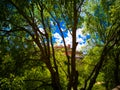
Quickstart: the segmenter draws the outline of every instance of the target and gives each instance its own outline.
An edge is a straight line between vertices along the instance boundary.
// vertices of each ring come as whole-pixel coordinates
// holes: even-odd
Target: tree
[[[72,88],[75,90],[77,89],[78,75],[78,71],[76,70],[75,55],[77,43],[76,40],[76,30],[78,26],[78,24],[79,12],[83,3],[83,0],[79,1],[80,0],[76,1],[69,0],[68,2],[60,0],[61,3],[59,5],[59,1],[51,1],[53,0],[45,1],[24,1],[8,0],[6,1],[2,0],[1,2],[5,9],[4,13],[9,13],[4,15],[6,16],[4,21],[6,21],[10,27],[9,26],[10,31],[9,32],[18,31],[23,30],[21,31],[26,31],[32,38],[33,42],[37,45],[40,50],[41,59],[43,63],[45,63],[47,67],[51,74],[52,84],[54,90],[61,90],[60,80],[59,75],[58,67],[54,53],[54,49],[52,41],[52,37],[51,33],[52,31],[50,25],[50,19],[52,18],[57,25],[62,35],[63,40],[66,52],[66,55],[68,59],[68,79],[69,77],[68,90],[69,90]],[[70,22],[70,23],[65,22],[69,25],[72,31],[72,39],[73,43],[72,48],[72,55],[70,60],[67,52],[66,44],[65,43],[63,33],[60,27],[60,23],[59,16],[62,16],[65,20],[65,15],[67,15],[67,17]],[[44,32],[41,31],[38,26],[41,25],[44,31]],[[57,16],[57,11],[59,10],[61,11]],[[50,46],[52,46],[52,52],[51,54]],[[8,32],[6,30],[0,30],[4,32]],[[52,59],[51,60],[51,55],[54,58]],[[61,9],[60,6],[64,7]],[[67,9],[68,7],[69,11],[67,11]],[[65,10],[62,9],[65,8],[66,8]],[[4,1],[5,3],[5,4],[3,3]],[[51,8],[48,7],[51,6]],[[69,7],[66,6],[68,5]],[[14,21],[12,20],[15,19]],[[72,5],[72,9],[71,7]],[[72,10],[72,14],[71,12]],[[47,3],[48,2],[50,3]],[[51,63],[52,62],[54,63]]]
[[[89,85],[87,89],[90,90],[91,90],[93,86],[96,81],[97,77],[98,76],[100,71],[102,68],[103,64],[105,65],[108,60],[109,55],[116,45],[119,46],[118,41],[119,43],[119,39],[120,39],[118,34],[119,32],[119,28],[118,23],[119,25],[119,21],[116,17],[116,20],[115,17],[112,17],[111,16],[114,12],[110,13],[108,12],[113,10],[109,8],[112,6],[110,5],[115,5],[116,2],[119,2],[117,0],[113,2],[111,1],[103,1],[101,0],[101,2],[96,1],[97,3],[101,3],[101,6],[100,4],[96,4],[95,6],[93,5],[94,10],[95,8],[95,13],[87,12],[88,19],[86,20],[88,20],[86,24],[88,32],[92,35],[93,43],[95,43],[95,45],[102,46],[103,48],[102,52],[101,53],[100,58],[98,62],[92,71],[90,75],[86,81],[85,88],[86,88],[87,81],[90,79],[90,81]],[[114,20],[112,22],[110,21],[114,18]],[[120,60],[114,59],[118,61]],[[117,64],[116,66],[118,66]],[[117,70],[116,72],[118,72]],[[118,11],[119,13],[119,10]]]
[[[51,78],[44,80],[37,80],[41,82],[35,84],[39,85],[35,87],[30,86],[33,88],[39,88],[44,85],[50,87],[52,86],[53,90],[60,90],[64,88],[62,81],[67,78],[67,84],[65,89],[69,90],[74,89],[72,90],[77,90],[80,84],[78,80],[81,78],[79,74],[80,72],[83,74],[81,75],[86,75],[85,82],[80,82],[84,85],[83,89],[91,90],[96,81],[97,78],[100,73],[106,71],[106,66],[107,61],[110,65],[109,59],[116,63],[113,67],[115,66],[115,71],[113,75],[116,77],[113,81],[116,81],[116,86],[119,82],[119,72],[118,74],[119,68],[119,64],[118,66],[119,60],[119,53],[118,55],[120,37],[119,36],[120,31],[119,28],[119,20],[116,18],[119,18],[119,4],[118,0],[112,2],[112,0],[107,1],[89,0],[88,1],[80,0],[42,0],[0,0],[0,8],[2,8],[0,16],[0,32],[1,38],[0,36],[1,42],[5,42],[5,47],[2,43],[2,47],[6,48],[6,46],[10,46],[7,44],[7,39],[10,35],[10,41],[16,42],[16,44],[12,45],[7,49],[12,49],[9,57],[13,60],[19,60],[15,62],[15,66],[13,67],[15,75],[18,75],[23,71],[19,69],[23,65],[29,68],[28,63],[32,66],[28,71],[31,73],[30,76],[38,79],[40,77],[38,74],[43,69],[41,69],[45,64],[45,70],[48,70]],[[77,66],[77,62],[75,56],[78,43],[76,40],[76,29],[83,27],[87,30],[85,32],[91,34],[91,40],[89,41],[95,44],[87,44],[91,46],[90,52],[87,52],[85,59],[89,57],[88,61],[84,60],[80,62],[84,62],[82,63],[88,62],[88,65],[81,65],[85,67],[92,63],[91,70],[93,71],[87,71],[86,73],[82,73],[83,68],[79,73],[79,69]],[[57,52],[54,46],[53,33],[57,27],[59,31],[63,41],[65,53],[64,61],[62,58],[59,58],[58,51]],[[65,41],[64,32],[61,27],[61,22],[64,22],[66,31],[70,32],[72,37],[72,51],[71,55],[68,54],[68,50],[67,45]],[[37,82],[33,80],[27,75],[25,80],[26,84],[31,84],[31,81]],[[39,62],[33,63],[32,59],[38,59]],[[16,45],[22,48],[13,49],[15,46]],[[2,54],[3,54],[9,51],[2,50]],[[31,48],[29,52],[28,48],[24,49],[26,46]],[[0,58],[2,62],[2,60],[7,60],[7,58],[1,59],[2,55]],[[37,73],[38,77],[34,77],[35,73]],[[33,57],[34,49],[36,55]],[[96,61],[89,61],[90,58]],[[16,39],[14,39],[14,34],[19,36],[15,36]],[[64,78],[61,77],[64,72]],[[16,41],[20,39],[20,43]],[[4,39],[3,36],[8,36]],[[20,54],[13,54],[17,52]],[[89,55],[92,53],[93,57]],[[60,64],[61,60],[63,65]],[[33,69],[34,64],[36,67]],[[100,50],[102,52],[96,52]],[[82,23],[85,22],[85,25]],[[27,62],[28,64],[24,63]],[[111,52],[114,51],[114,53]],[[21,65],[18,64],[21,63]],[[108,74],[103,74],[106,75]]]

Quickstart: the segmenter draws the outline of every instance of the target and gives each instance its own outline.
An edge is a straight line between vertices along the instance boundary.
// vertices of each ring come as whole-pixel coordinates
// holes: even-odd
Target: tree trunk
[[[55,72],[53,72],[51,76],[52,80],[52,84],[53,90],[62,90],[60,83],[60,81],[57,73]]]
[[[48,60],[47,62],[46,60],[46,65],[49,70],[51,74],[51,77],[52,81],[51,79],[53,90],[62,90],[60,83],[60,80],[58,72],[56,72],[53,68],[51,62],[50,64],[50,60]]]
[[[107,50],[107,49],[106,46],[102,52],[100,59],[100,60],[97,65],[93,76],[91,79],[88,87],[87,90],[92,90],[93,86],[95,83],[98,75],[102,66],[105,59],[107,52],[106,54]]]
[[[111,37],[109,41],[108,39],[108,41],[105,45],[103,50],[99,61],[95,70],[95,72],[92,78],[91,79],[88,87],[87,90],[91,90],[96,81],[96,80],[101,68],[102,68],[103,62],[104,62],[109,51],[113,48],[116,43],[116,40],[110,47],[109,44],[112,43],[110,42],[114,40],[114,37],[112,37],[112,39]]]
[[[75,54],[76,56],[76,48],[77,44],[76,39],[76,33],[78,21],[78,14],[77,16],[78,12],[76,8],[76,0],[74,0],[73,4],[74,16],[73,20],[74,22],[74,26],[72,28],[72,49],[71,62],[71,71],[68,85],[68,89],[66,90],[71,90],[73,87],[73,90],[77,90],[78,80],[78,71],[76,69],[76,59]]]
[[[115,68],[114,72],[115,82],[116,86],[119,85],[119,53],[117,53],[115,59]]]

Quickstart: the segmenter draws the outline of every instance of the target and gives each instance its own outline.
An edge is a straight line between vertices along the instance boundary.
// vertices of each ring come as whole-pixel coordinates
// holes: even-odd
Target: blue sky
[[[90,35],[89,34],[85,35],[82,34],[83,28],[78,28],[76,32],[76,36],[77,40],[78,43],[77,48],[78,51],[82,49],[82,47],[86,45],[86,40],[90,38]],[[53,40],[56,46],[57,45],[60,46],[58,45],[63,45],[63,41],[61,35],[60,30],[59,30],[57,25],[56,25],[54,30],[53,33]],[[63,22],[61,22],[60,25],[61,28],[64,33],[64,35],[65,41],[68,46],[69,43],[72,47],[72,37],[69,31],[67,29],[66,31],[65,23]],[[51,20],[51,25],[53,25],[53,23]]]

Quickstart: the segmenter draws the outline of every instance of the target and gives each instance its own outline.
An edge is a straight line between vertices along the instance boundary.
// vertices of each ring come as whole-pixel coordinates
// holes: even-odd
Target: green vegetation
[[[120,84],[120,53],[119,55],[120,47],[120,4],[120,0],[0,0],[0,90],[110,90],[116,86]],[[90,34],[90,39],[87,39],[86,44],[80,52],[82,58],[76,60],[76,48],[78,43],[76,39],[76,29],[83,28],[83,35]],[[60,33],[63,41],[64,47],[59,49],[55,47],[53,37],[53,33],[57,28]],[[71,32],[72,42],[72,47],[69,54],[69,49],[66,44],[64,35],[65,31]],[[63,31],[60,24],[63,21],[66,30]],[[82,54],[84,50],[87,54]]]

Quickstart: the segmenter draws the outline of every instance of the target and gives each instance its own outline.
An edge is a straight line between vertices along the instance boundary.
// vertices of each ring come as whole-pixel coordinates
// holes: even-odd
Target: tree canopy
[[[120,6],[119,8],[120,0],[1,0],[0,3],[0,55],[0,89],[17,89],[28,90],[26,89],[34,90],[38,89],[39,90],[110,90],[116,86],[120,84],[120,53],[119,55],[120,47]],[[86,44],[79,53],[80,58],[78,60],[76,57],[77,53],[76,49],[79,43],[76,36],[79,28],[83,29],[83,35],[89,34],[90,38],[86,40]],[[54,33],[57,29],[62,39],[63,47],[59,49],[55,48]],[[65,40],[65,33],[66,31],[70,33],[72,41],[71,49],[69,48]],[[64,30],[62,30],[61,21],[64,25]]]

